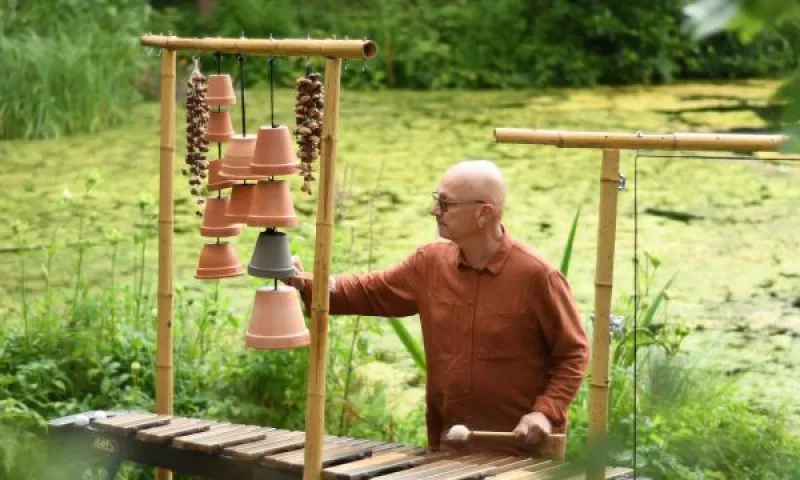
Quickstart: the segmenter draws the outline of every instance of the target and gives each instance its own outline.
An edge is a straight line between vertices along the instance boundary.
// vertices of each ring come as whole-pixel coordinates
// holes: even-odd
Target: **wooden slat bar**
[[[241,447],[234,447],[223,450],[224,454],[229,454],[235,458],[247,461],[254,461],[261,460],[267,456],[281,453],[303,447],[305,443],[305,434],[298,431],[297,435],[289,436],[283,436],[279,439],[269,439],[269,437],[265,440]]]
[[[413,449],[393,451],[378,454],[371,458],[328,468],[323,471],[323,478],[330,480],[336,479],[341,480],[347,479],[356,480],[370,478],[383,474],[393,473],[398,470],[406,470],[451,456],[451,454],[443,452],[428,453],[423,449]]]
[[[149,418],[121,424],[116,426],[109,427],[110,430],[122,434],[129,434],[140,430],[146,428],[161,426],[166,425],[169,423],[172,417],[167,415],[160,415],[154,418]]]
[[[154,418],[159,415],[147,412],[138,412],[129,414],[121,415],[110,418],[98,419],[92,419],[91,424],[101,430],[126,423],[142,419],[150,418]]]
[[[184,446],[189,445],[194,442],[201,440],[215,437],[220,435],[238,430],[242,428],[242,426],[228,423],[221,423],[211,427],[206,431],[178,437],[173,440],[172,446],[179,448],[184,448]]]
[[[179,436],[183,436],[206,431],[218,422],[212,421],[189,419],[182,419],[178,420],[174,420],[167,425],[140,430],[136,435],[137,439],[150,443],[166,443]]]
[[[234,431],[224,435],[188,443],[185,448],[190,448],[208,453],[214,453],[223,450],[224,448],[244,444],[249,444],[266,438],[266,430],[260,427],[252,427],[247,429]]]

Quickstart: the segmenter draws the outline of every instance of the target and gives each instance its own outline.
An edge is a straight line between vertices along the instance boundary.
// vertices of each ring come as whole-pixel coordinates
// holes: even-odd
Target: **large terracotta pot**
[[[215,142],[224,143],[228,141],[233,137],[235,133],[232,122],[230,112],[225,110],[221,111],[212,111],[210,112],[209,123],[206,133],[206,137],[209,142]]]
[[[241,180],[265,178],[261,176],[252,173],[250,164],[255,148],[256,140],[256,136],[251,134],[245,135],[236,135],[231,138],[228,143],[228,147],[225,153],[220,174],[224,178],[230,180]]]
[[[232,105],[236,103],[236,96],[234,90],[231,76],[226,74],[213,74],[208,76],[206,96],[206,102],[210,105],[217,106],[228,105]]]
[[[287,349],[307,346],[310,342],[310,336],[303,317],[298,291],[292,287],[280,284],[274,287],[262,287],[257,289],[253,309],[247,331],[245,335],[245,343],[247,347],[258,349]]]
[[[220,158],[209,162],[208,177],[208,182],[207,189],[210,191],[215,191],[232,187],[235,183],[234,181],[221,178],[220,171],[223,162]]]
[[[223,197],[211,197],[206,199],[205,204],[205,209],[203,217],[203,223],[201,227],[201,236],[208,237],[234,237],[241,233],[241,225],[231,221],[227,215],[227,211],[230,200],[230,197],[225,196]]]
[[[289,128],[282,125],[277,127],[263,126],[259,129],[255,148],[251,163],[251,172],[254,174],[272,176],[289,175],[299,173],[300,165],[294,153],[294,146]]]
[[[247,222],[248,226],[275,227],[293,227],[299,225],[299,220],[296,215],[288,182],[284,180],[260,180],[256,185],[251,201]]]
[[[226,214],[230,222],[245,224],[247,223],[254,193],[256,186],[255,182],[254,183],[238,184],[234,185],[231,191],[230,201],[229,201]]]
[[[231,244],[227,242],[222,242],[211,244],[205,244],[202,249],[198,262],[195,278],[200,279],[216,279],[240,276],[244,273],[242,266],[239,261],[235,250]]]

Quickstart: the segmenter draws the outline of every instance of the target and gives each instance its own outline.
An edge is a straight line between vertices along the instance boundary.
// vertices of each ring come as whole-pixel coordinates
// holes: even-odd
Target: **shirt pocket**
[[[477,359],[500,361],[516,360],[520,361],[525,357],[530,355],[531,350],[535,349],[535,342],[532,337],[534,320],[532,312],[518,311],[497,312],[486,316],[480,323],[475,340],[475,354]]]

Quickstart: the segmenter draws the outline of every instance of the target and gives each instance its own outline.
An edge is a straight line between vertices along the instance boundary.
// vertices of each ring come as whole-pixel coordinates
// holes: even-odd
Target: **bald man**
[[[568,409],[582,383],[588,362],[588,343],[568,283],[558,270],[531,247],[511,237],[502,220],[507,188],[500,172],[490,160],[462,161],[446,171],[439,181],[430,212],[435,218],[441,241],[420,246],[399,265],[364,275],[338,275],[331,279],[330,314],[400,317],[419,314],[427,363],[426,414],[429,447],[451,449],[465,452],[488,451],[556,457],[564,456],[564,441],[547,435],[566,432]],[[483,440],[475,438],[463,445],[442,441],[452,425],[466,425],[470,430],[514,431],[517,439]],[[311,304],[311,284],[297,276],[287,282],[299,289],[307,309]]]

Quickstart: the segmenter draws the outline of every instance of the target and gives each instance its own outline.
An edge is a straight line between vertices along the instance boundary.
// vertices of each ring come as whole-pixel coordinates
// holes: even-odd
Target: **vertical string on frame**
[[[245,58],[242,53],[237,54],[237,59],[239,63],[240,69],[240,95],[241,99],[242,127],[242,136],[246,138],[246,113],[244,88],[245,80],[244,68]]]
[[[273,128],[277,127],[275,122],[274,109],[274,79],[275,61],[275,57],[269,57],[269,67],[270,89],[270,98],[271,120],[271,124]]]

